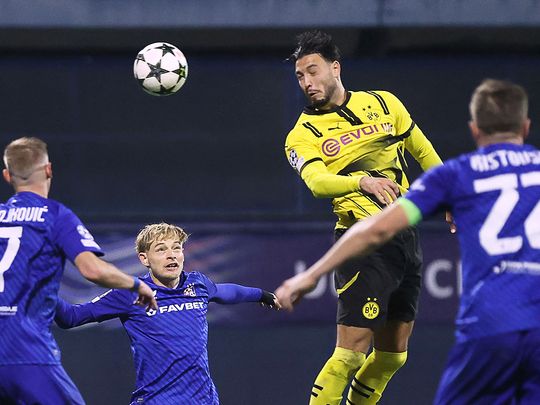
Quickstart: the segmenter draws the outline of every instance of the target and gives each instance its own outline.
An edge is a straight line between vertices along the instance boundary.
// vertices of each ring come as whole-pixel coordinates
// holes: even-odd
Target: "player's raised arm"
[[[86,279],[102,286],[110,288],[128,289],[138,293],[138,298],[135,303],[142,306],[146,306],[153,309],[157,309],[157,304],[152,291],[146,284],[137,278],[126,275],[113,265],[99,258],[93,252],[81,252],[75,259],[75,264],[79,271]]]

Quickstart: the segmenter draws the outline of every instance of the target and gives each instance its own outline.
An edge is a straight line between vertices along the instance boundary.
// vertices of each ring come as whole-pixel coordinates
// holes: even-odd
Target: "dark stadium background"
[[[0,3],[0,139],[3,146],[16,136],[35,135],[47,140],[55,174],[51,196],[69,206],[98,234],[134,237],[139,226],[161,220],[189,225],[189,233],[218,234],[269,231],[276,235],[307,231],[331,235],[332,217],[328,201],[315,201],[288,165],[283,152],[283,141],[304,103],[289,62],[284,61],[292,49],[295,34],[307,28],[319,27],[333,34],[344,54],[342,77],[347,89],[386,89],[398,95],[444,159],[473,148],[467,129],[469,97],[474,87],[485,77],[509,79],[524,85],[530,94],[532,132],[529,143],[540,145],[536,122],[540,122],[540,0],[481,1],[405,0],[399,1],[249,0],[160,2],[79,0],[52,2],[7,0]],[[223,405],[296,405],[306,403],[313,379],[334,346],[335,327],[331,319],[290,322],[211,324],[209,346],[211,368]],[[54,329],[63,353],[63,362],[89,404],[127,404],[134,376],[127,337],[120,328],[93,327],[67,332]],[[430,404],[452,338],[452,305],[442,315],[418,322],[411,344],[408,363],[390,383],[381,404]],[[132,62],[138,50],[154,41],[166,41],[181,47],[189,60],[189,78],[177,96],[158,98],[142,93],[132,76]],[[276,280],[293,275],[293,268],[281,268],[280,252],[275,252],[273,267],[278,275],[259,282],[267,289],[276,288]],[[436,217],[423,228],[455,247],[455,241],[440,236],[445,226]],[[431,255],[443,254],[449,247],[442,241]],[[0,188],[1,197],[6,200],[11,190],[5,185]],[[411,176],[416,178],[419,169],[412,163]]]

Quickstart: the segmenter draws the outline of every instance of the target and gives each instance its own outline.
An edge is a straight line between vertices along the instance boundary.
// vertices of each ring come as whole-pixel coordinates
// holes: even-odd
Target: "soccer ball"
[[[147,46],[140,51],[135,59],[133,69],[135,77],[144,90],[148,93],[155,96],[163,96],[170,95],[178,91],[184,84],[187,78],[188,72],[188,66],[187,61],[183,53],[176,47],[168,43],[162,42],[156,42]]]

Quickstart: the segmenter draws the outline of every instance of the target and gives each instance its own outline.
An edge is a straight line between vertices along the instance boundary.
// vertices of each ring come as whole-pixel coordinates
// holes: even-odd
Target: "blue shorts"
[[[79,391],[61,365],[4,365],[0,367],[0,403],[7,405],[84,405],[84,401]]]
[[[536,405],[540,404],[540,330],[531,330],[508,333],[476,339],[456,344],[451,351],[433,404],[440,405],[459,405],[463,404],[486,405]]]

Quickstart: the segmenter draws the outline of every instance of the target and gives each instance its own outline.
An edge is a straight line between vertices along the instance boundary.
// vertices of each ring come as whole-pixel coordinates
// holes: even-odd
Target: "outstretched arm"
[[[70,304],[59,297],[58,299],[55,316],[55,321],[60,328],[65,329],[71,328],[92,322],[98,321],[94,317],[89,307],[90,303],[76,305]]]
[[[294,304],[304,295],[316,287],[318,280],[346,260],[354,256],[364,255],[392,238],[396,233],[419,220],[420,216],[418,209],[410,206],[410,202],[400,199],[400,203],[392,205],[386,208],[379,214],[357,223],[348,230],[325,255],[307,270],[287,280],[276,290],[276,294],[281,304],[285,309],[292,310]],[[409,209],[418,211],[412,215]]]
[[[79,271],[86,279],[104,287],[131,290],[138,293],[138,298],[135,303],[150,308],[157,309],[157,304],[152,291],[144,282],[135,277],[132,277],[122,272],[115,266],[99,258],[92,252],[85,251],[76,256],[74,263]]]
[[[132,308],[132,304],[137,295],[124,290],[110,290],[105,293],[84,304],[71,304],[58,297],[55,316],[55,321],[62,329],[67,329],[93,322],[98,322],[119,317],[128,313]]]
[[[216,302],[222,304],[233,304],[245,302],[259,302],[264,305],[273,308],[279,309],[280,306],[274,294],[259,288],[247,287],[236,284],[228,283],[222,283],[220,284],[216,284],[216,291],[210,299],[210,301]]]

